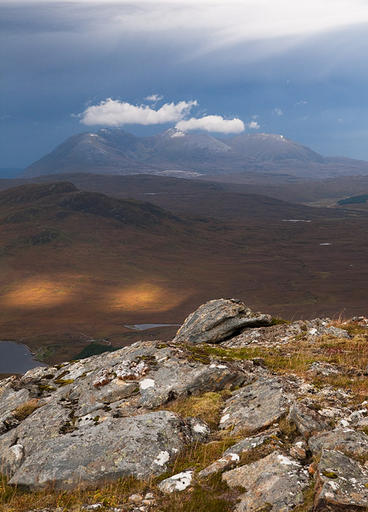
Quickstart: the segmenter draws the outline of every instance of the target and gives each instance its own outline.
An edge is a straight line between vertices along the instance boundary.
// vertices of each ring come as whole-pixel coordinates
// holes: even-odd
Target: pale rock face
[[[309,439],[308,444],[313,454],[318,455],[324,449],[341,451],[347,456],[355,458],[368,458],[368,437],[365,433],[354,430],[350,428],[344,428],[342,429],[338,429],[328,432],[321,432]]]
[[[191,427],[173,413],[166,411],[160,411],[129,418],[110,418],[99,424],[54,438],[49,438],[39,445],[38,449],[27,456],[21,466],[14,474],[10,483],[34,488],[39,488],[51,483],[57,488],[71,488],[79,484],[90,485],[105,480],[132,475],[141,479],[147,478],[152,475],[159,474],[166,470],[168,462],[174,458],[179,450],[192,441]]]
[[[226,469],[230,469],[239,463],[240,459],[239,455],[235,453],[230,453],[225,455],[210,465],[199,472],[198,475],[199,478],[205,478],[213,474],[217,473]]]
[[[290,404],[290,399],[281,382],[276,379],[260,379],[254,383],[244,387],[238,391],[234,392],[232,397],[226,403],[225,412],[220,421],[220,428],[225,429],[232,428],[234,433],[244,430],[250,433],[266,428],[279,420],[287,411]]]
[[[240,498],[240,503],[235,507],[236,512],[255,512],[268,505],[273,512],[287,512],[303,502],[303,491],[309,484],[309,480],[302,466],[296,461],[284,455],[280,452],[275,452],[262,459],[254,463],[223,473],[223,480],[231,487],[243,487],[247,491]]]

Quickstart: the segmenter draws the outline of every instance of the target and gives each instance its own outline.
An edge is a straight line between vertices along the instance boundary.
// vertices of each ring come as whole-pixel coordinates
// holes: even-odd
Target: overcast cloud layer
[[[307,3],[300,0],[160,0],[99,0],[16,0],[8,1],[0,0],[0,57],[2,64],[0,84],[0,118],[2,166],[23,166],[40,157],[68,136],[83,130],[81,118],[86,125],[125,126],[136,133],[151,133],[175,125],[182,130],[200,129],[217,133],[235,133],[239,130],[259,129],[283,134],[325,154],[339,154],[368,159],[367,99],[368,73],[366,62],[368,51],[368,2],[364,0],[311,0]],[[189,106],[194,97],[199,105],[193,110]]]

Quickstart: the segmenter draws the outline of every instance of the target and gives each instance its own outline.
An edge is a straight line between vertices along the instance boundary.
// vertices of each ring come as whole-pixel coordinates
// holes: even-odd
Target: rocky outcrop
[[[218,343],[249,327],[258,327],[270,325],[272,321],[272,316],[254,312],[240,301],[232,299],[218,299],[212,300],[202,305],[185,320],[184,323],[177,333],[174,341],[179,342],[204,343]]]
[[[290,323],[287,322],[266,327],[261,327],[257,330],[253,329],[246,330],[226,341],[223,345],[232,348],[250,346],[268,346],[272,348],[279,347],[291,342],[294,340],[305,339],[312,342],[322,336],[331,336],[349,339],[350,337],[346,330],[331,325],[331,318],[318,319],[311,320],[301,320]]]
[[[368,505],[368,402],[359,400],[350,388],[338,389],[335,382],[344,373],[350,387],[353,376],[361,387],[365,385],[365,370],[343,367],[343,359],[326,361],[326,352],[353,343],[353,330],[358,329],[360,346],[364,335],[368,342],[368,322],[350,326],[349,332],[319,319],[307,323],[296,322],[263,327],[249,327],[255,319],[270,322],[269,316],[256,314],[237,301],[220,299],[206,304],[189,317],[173,342],[139,342],[123,349],[82,360],[31,370],[22,377],[12,377],[0,381],[0,464],[11,486],[39,489],[51,485],[55,490],[94,486],[126,477],[152,482],[143,494],[133,494],[119,507],[106,508],[104,504],[88,504],[82,510],[106,509],[111,512],[160,510],[161,501],[183,495],[188,500],[201,494],[212,494],[216,481],[221,499],[227,498],[234,512],[288,512],[301,505],[303,511],[365,511]],[[314,360],[297,350],[301,342],[322,358]],[[304,365],[304,375],[300,371],[300,359]],[[198,342],[205,338],[211,345]]]
[[[38,449],[30,453],[13,476],[9,483],[32,488],[38,488],[52,482],[55,488],[72,488],[83,482],[83,485],[94,484],[102,480],[109,480],[127,476],[133,476],[142,479],[161,473],[167,469],[169,463],[183,447],[199,439],[204,440],[205,436],[198,436],[198,430],[193,431],[193,425],[180,419],[177,415],[167,411],[159,411],[127,418],[109,418],[94,425],[86,425],[73,432],[45,440]]]
[[[198,440],[203,441],[209,433],[209,427],[198,419],[183,419],[168,411],[154,411],[176,399],[234,388],[250,381],[251,377],[241,363],[206,364],[188,359],[184,351],[176,345],[170,346],[157,342],[145,342],[111,353],[56,367],[40,368],[27,372],[22,378],[11,378],[2,382],[0,405],[4,419],[0,439],[0,453],[1,465],[11,477],[11,483],[32,488],[41,487],[51,482],[57,487],[71,488],[81,483],[85,485],[129,475],[142,478],[164,472],[175,455],[186,446]],[[15,418],[14,413],[20,405],[28,403],[30,397],[40,397],[40,406],[20,421]]]

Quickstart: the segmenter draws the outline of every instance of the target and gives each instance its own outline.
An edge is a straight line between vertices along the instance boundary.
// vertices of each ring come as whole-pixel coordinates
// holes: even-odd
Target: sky
[[[94,131],[104,126],[118,126],[138,135],[148,135],[174,127],[178,134],[196,130],[223,137],[238,133],[279,133],[326,155],[341,155],[368,160],[368,0],[250,0],[0,0],[0,167],[24,167],[41,157],[71,135],[85,131]]]

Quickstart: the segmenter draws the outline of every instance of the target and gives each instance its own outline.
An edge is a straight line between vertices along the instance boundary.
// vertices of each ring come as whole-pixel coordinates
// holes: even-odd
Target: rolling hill
[[[50,361],[73,357],[93,340],[106,340],[114,346],[120,346],[141,338],[170,337],[176,327],[163,327],[152,331],[136,332],[125,326],[137,324],[178,324],[197,305],[212,297],[237,295],[255,308],[290,318],[294,315],[313,316],[346,310],[348,314],[362,314],[364,310],[364,292],[368,279],[365,264],[368,254],[366,213],[300,206],[269,198],[232,192],[223,193],[214,184],[200,183],[201,191],[195,191],[196,182],[146,176],[109,177],[111,187],[117,189],[116,180],[127,180],[126,191],[133,199],[113,197],[93,191],[80,190],[70,182],[41,183],[19,186],[0,192],[0,325],[3,339],[23,341]],[[164,203],[171,209],[138,200],[138,197],[157,198],[162,194],[145,195],[154,185],[176,193]],[[188,188],[180,201],[180,184]],[[138,179],[147,181],[145,187],[138,183]]]

